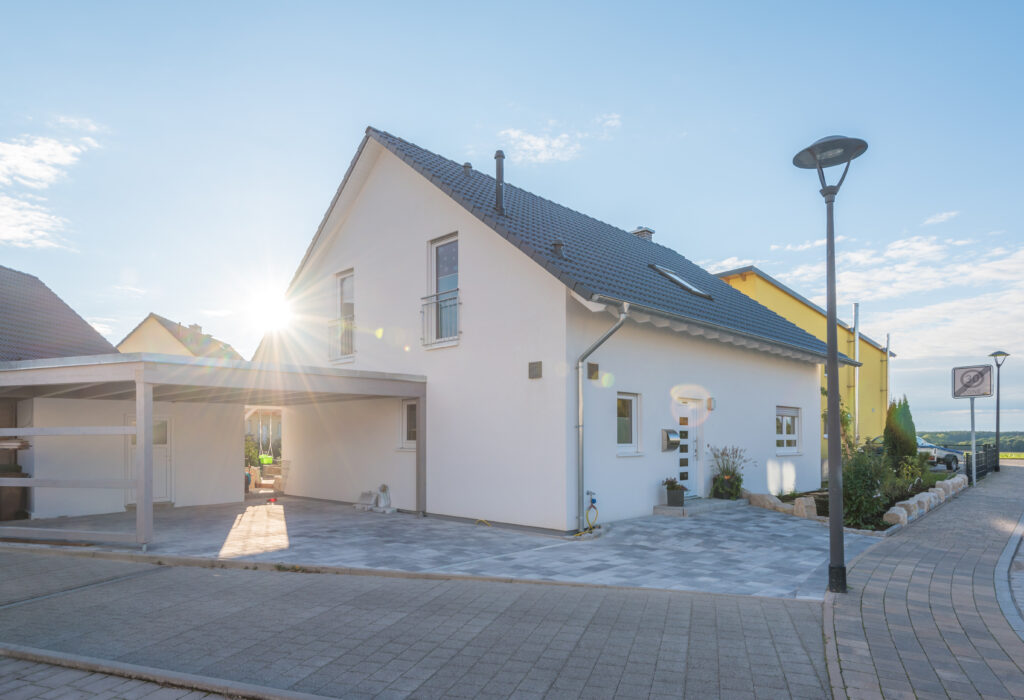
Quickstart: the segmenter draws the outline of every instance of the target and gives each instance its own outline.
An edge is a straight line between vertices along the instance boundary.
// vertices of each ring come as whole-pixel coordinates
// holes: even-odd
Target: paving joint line
[[[997,601],[1008,623],[1021,640],[1024,641],[1024,619],[1015,601],[1009,585],[1010,567],[1024,535],[1024,513],[1022,513],[1003,550],[997,561],[993,575]]]
[[[0,605],[0,610],[11,608],[73,593],[88,589],[135,578],[162,572],[161,568],[155,568],[113,577],[76,586],[66,589],[50,593],[26,598],[10,602]]]
[[[233,697],[250,698],[257,700],[323,700],[324,696],[310,694],[161,669],[138,665],[28,647],[0,642],[0,658],[10,658],[59,666],[66,668],[110,675],[164,685]]]

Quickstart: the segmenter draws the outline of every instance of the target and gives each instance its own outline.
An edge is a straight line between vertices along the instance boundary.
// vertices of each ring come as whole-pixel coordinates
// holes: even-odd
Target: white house
[[[650,229],[626,232],[503,182],[503,154],[497,152],[495,178],[370,127],[286,293],[295,318],[288,330],[264,339],[253,361],[402,373],[426,377],[426,429],[415,430],[415,407],[389,398],[285,407],[283,457],[291,464],[287,493],[352,502],[366,489],[387,482],[399,509],[569,531],[579,526],[585,491],[594,491],[603,521],[644,515],[665,498],[662,479],[676,476],[696,494],[706,494],[710,486],[708,445],[743,447],[751,460],[743,480],[749,491],[776,493],[818,487],[820,458],[818,365],[824,361],[824,344],[668,248],[653,242]],[[426,457],[426,470],[418,474],[412,449],[418,442]],[[665,430],[677,431],[680,445],[662,449]]]
[[[626,232],[503,182],[500,151],[493,177],[370,128],[286,292],[296,319],[288,330],[265,338],[252,361],[146,353],[0,359],[0,397],[16,402],[15,426],[0,426],[0,435],[32,442],[19,458],[31,477],[17,483],[34,489],[32,517],[110,512],[138,502],[136,534],[115,536],[145,544],[152,539],[152,504],[199,505],[243,500],[243,406],[281,406],[284,426],[285,493],[354,502],[363,492],[388,483],[394,506],[410,511],[567,531],[580,527],[587,492],[594,492],[603,522],[647,514],[666,498],[661,480],[676,476],[698,496],[710,487],[708,446],[740,446],[751,460],[743,475],[748,490],[775,493],[818,486],[820,457],[818,365],[824,361],[825,344],[652,239],[649,228]],[[18,333],[17,319],[0,334]]]

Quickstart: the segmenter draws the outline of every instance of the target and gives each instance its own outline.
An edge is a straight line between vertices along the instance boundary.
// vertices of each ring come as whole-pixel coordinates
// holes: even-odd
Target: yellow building
[[[859,343],[855,343],[855,330],[840,320],[838,324],[838,351],[861,363],[860,367],[840,365],[841,397],[844,405],[853,415],[855,436],[858,444],[882,434],[889,400],[889,359],[896,356],[887,347],[859,333]],[[756,267],[747,266],[716,274],[722,280],[821,340],[826,341],[826,311]],[[822,455],[827,454],[823,423]],[[821,383],[825,387],[825,373],[822,365]],[[822,395],[822,409],[824,413],[827,399]]]
[[[202,328],[195,324],[187,326],[150,312],[117,346],[118,351],[122,353],[140,352],[170,354],[234,360],[243,360],[242,356],[228,344],[202,332]]]

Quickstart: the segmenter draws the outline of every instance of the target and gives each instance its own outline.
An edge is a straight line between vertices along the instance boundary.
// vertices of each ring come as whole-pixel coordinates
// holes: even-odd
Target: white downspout
[[[623,302],[619,317],[615,324],[598,339],[578,358],[576,364],[577,380],[577,463],[578,519],[578,530],[582,531],[585,527],[584,480],[584,402],[583,398],[584,376],[584,364],[588,357],[595,351],[623,325],[628,315],[629,303]]]

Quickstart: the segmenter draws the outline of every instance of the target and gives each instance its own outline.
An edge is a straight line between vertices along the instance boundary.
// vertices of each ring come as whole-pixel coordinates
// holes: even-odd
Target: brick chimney
[[[648,241],[652,241],[654,230],[644,226],[639,226],[630,233],[644,240]]]

